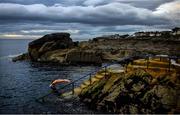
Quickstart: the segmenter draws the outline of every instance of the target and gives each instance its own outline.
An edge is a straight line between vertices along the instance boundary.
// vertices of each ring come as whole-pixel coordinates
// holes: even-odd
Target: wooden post
[[[72,84],[72,93],[74,96],[74,81]]]

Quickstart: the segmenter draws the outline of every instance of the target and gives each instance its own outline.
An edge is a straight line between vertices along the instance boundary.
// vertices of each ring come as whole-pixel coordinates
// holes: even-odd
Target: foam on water
[[[11,54],[6,56],[1,56],[0,59],[4,59],[13,58],[17,56],[23,54],[21,53],[12,55]]]

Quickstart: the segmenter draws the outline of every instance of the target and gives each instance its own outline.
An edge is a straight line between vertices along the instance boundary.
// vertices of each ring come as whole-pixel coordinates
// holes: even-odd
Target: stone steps
[[[88,86],[84,84],[81,84],[80,87],[82,89]]]
[[[87,87],[91,84],[93,84],[93,83],[98,81],[102,79],[103,78],[105,74],[104,75],[102,74],[97,74],[91,78],[91,82],[90,79],[87,80],[83,82],[80,86],[80,87],[75,88],[74,91],[76,95],[80,94],[82,90],[83,89]]]
[[[95,81],[99,81],[100,77],[101,76],[97,76],[99,77],[98,79],[95,75],[95,77],[92,77],[90,82],[90,80],[88,80],[84,81],[83,84],[88,85],[89,85],[95,82]]]
[[[81,93],[82,89],[81,87],[78,87],[74,89],[74,92],[76,95]]]
[[[98,79],[101,79],[105,76],[97,74],[95,77]]]
[[[77,95],[80,94],[82,90],[95,82],[99,81],[106,75],[110,74],[110,72],[104,73],[106,72],[100,72],[102,73],[97,73],[97,74],[91,77],[91,81],[90,79],[86,80],[78,87],[74,88],[74,92],[76,96]],[[68,92],[70,93],[66,93],[66,96],[68,94],[72,94],[72,91]]]

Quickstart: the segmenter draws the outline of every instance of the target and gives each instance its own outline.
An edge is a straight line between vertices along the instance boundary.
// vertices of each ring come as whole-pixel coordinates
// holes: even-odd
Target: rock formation
[[[75,63],[76,64],[80,63],[79,64],[85,63],[92,64],[94,64],[101,65],[102,61],[100,55],[94,51],[93,50],[89,51],[85,50],[80,50],[76,49],[74,50],[73,50],[67,53],[66,58],[66,62],[73,64]]]
[[[33,41],[29,43],[28,52],[27,58],[14,58],[13,61],[15,61],[25,59],[29,59],[33,61],[46,62],[57,62],[61,64],[87,63],[98,64],[103,62],[107,62],[118,61],[127,56],[137,55],[141,55],[154,54],[152,55],[161,54],[177,56],[180,56],[180,41],[179,36],[171,36],[171,39],[166,39],[158,37],[159,38],[152,37],[148,38],[137,38],[131,37],[119,39],[97,38],[96,38],[92,40],[79,42],[73,42],[71,38],[69,33],[54,33],[52,34],[48,34],[39,39]]]
[[[13,58],[12,61],[14,62],[24,60],[29,60],[29,54],[27,53],[25,53],[23,54]]]
[[[106,113],[129,113],[133,114],[142,113],[167,113],[172,112],[176,113],[179,109],[176,108],[180,105],[178,105],[178,96],[180,87],[177,85],[178,81],[175,83],[170,80],[168,75],[160,78],[154,78],[149,74],[145,71],[141,69],[137,69],[137,70],[123,74],[115,74],[108,72],[105,77],[102,77],[101,80],[91,83],[93,84],[83,88],[79,95],[80,99],[84,102],[89,104],[88,105],[92,108],[103,111]]]
[[[58,49],[63,49],[73,47],[73,42],[71,38],[70,39],[70,34],[68,33],[54,33],[52,34],[48,34],[39,39],[33,41],[29,43],[28,52],[31,59],[31,60],[36,61],[37,61],[39,57],[40,58],[43,54],[49,51],[52,51]]]
[[[25,60],[30,59],[31,61],[46,62],[57,62],[61,64],[90,64],[101,65],[102,61],[102,60],[99,54],[95,51],[91,50],[91,51],[81,48],[78,47],[78,42],[73,42],[71,38],[69,33],[54,33],[52,34],[48,34],[40,38],[29,43],[28,49],[28,53],[24,54],[14,58],[13,59],[14,62],[20,60]]]

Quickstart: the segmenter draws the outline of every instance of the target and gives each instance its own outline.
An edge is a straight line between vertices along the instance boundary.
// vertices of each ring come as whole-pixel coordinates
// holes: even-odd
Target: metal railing
[[[74,95],[74,93],[75,83],[81,80],[82,79],[89,77],[90,83],[91,84],[92,83],[91,79],[93,75],[94,75],[99,71],[103,69],[105,69],[105,76],[107,72],[107,67],[114,64],[115,63],[111,63],[111,64],[106,65],[95,71],[87,74],[75,80],[64,86],[59,88],[61,90],[65,89],[67,87],[72,86],[71,90],[73,95]]]

